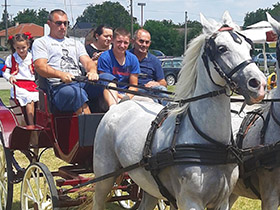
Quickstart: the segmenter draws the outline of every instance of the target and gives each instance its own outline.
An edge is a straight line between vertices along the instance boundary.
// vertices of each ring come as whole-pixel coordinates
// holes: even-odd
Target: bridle
[[[215,40],[219,32],[229,32],[232,37],[234,41],[240,44],[242,43],[242,41],[239,36],[242,36],[245,40],[247,42],[252,46],[252,50],[254,49],[253,44],[251,40],[240,33],[236,32],[233,31],[233,28],[229,27],[226,25],[224,25],[215,33],[208,39],[207,39],[204,47],[204,51],[202,55],[202,59],[204,63],[204,65],[211,80],[215,85],[220,86],[222,86],[216,83],[215,83],[211,75],[209,66],[208,59],[213,63],[214,67],[214,68],[220,76],[220,77],[224,79],[229,86],[231,90],[237,93],[237,89],[238,89],[237,85],[232,79],[232,77],[235,73],[244,68],[248,65],[255,62],[251,59],[249,59],[244,61],[235,67],[228,73],[224,72],[217,61],[217,58],[220,53],[218,52]]]

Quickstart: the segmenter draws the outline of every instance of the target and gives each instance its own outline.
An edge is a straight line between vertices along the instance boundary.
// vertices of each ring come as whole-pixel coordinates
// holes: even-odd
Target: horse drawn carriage
[[[36,121],[35,125],[26,125],[24,118],[24,108],[20,107],[16,99],[10,99],[10,107],[6,106],[0,98],[0,125],[1,131],[0,136],[1,140],[0,153],[0,174],[1,178],[0,191],[1,209],[11,209],[13,200],[13,184],[21,181],[21,209],[58,209],[62,207],[76,206],[81,204],[85,200],[85,196],[83,196],[73,199],[69,195],[78,189],[69,189],[69,187],[84,183],[93,178],[93,141],[96,129],[104,113],[95,113],[88,115],[76,115],[72,113],[52,113],[48,102],[47,95],[43,90],[39,90],[39,101],[36,110]],[[127,174],[124,174],[118,184],[114,186],[114,194],[108,201],[118,201],[121,206],[128,209],[132,209],[137,206],[141,198],[141,192],[139,187],[131,180]],[[60,167],[54,171],[50,171],[46,165],[40,161],[41,156],[48,148],[52,148],[56,157],[66,162],[65,166]],[[30,163],[26,169],[22,170],[15,157],[14,151],[21,151],[28,159]]]
[[[152,103],[129,101],[115,106],[104,115],[100,114],[82,115],[52,114],[49,110],[47,98],[45,92],[40,92],[40,101],[36,114],[36,124],[32,126],[23,126],[18,123],[17,116],[1,102],[0,112],[2,151],[0,168],[1,186],[1,201],[3,207],[9,209],[12,202],[13,182],[15,175],[12,170],[15,163],[12,151],[21,149],[30,159],[30,163],[22,178],[21,199],[22,209],[32,208],[37,209],[57,209],[67,203],[63,199],[77,189],[66,186],[82,185],[90,179],[79,175],[94,172],[99,179],[107,177],[95,185],[94,206],[96,210],[102,210],[108,194],[115,185],[115,176],[108,176],[116,171],[129,168],[129,177],[125,176],[121,186],[116,189],[114,200],[121,202],[128,199],[132,201],[133,205],[126,208],[133,208],[137,206],[141,194],[138,185],[144,190],[142,201],[139,206],[140,210],[153,210],[159,199],[166,199],[170,201],[171,209],[203,209],[207,208],[216,209],[229,209],[229,198],[238,179],[239,170],[235,147],[232,137],[230,110],[230,91],[235,91],[243,96],[248,104],[257,103],[264,98],[265,77],[251,59],[250,53],[252,49],[250,40],[240,33],[238,29],[227,12],[223,16],[223,24],[207,20],[201,16],[204,33],[191,42],[185,56],[185,64],[181,70],[180,76],[177,84],[175,98],[180,99],[173,110]],[[62,167],[57,171],[51,173],[44,164],[39,162],[41,155],[47,148],[53,148],[56,156],[72,165]],[[54,182],[53,176],[62,177]]]

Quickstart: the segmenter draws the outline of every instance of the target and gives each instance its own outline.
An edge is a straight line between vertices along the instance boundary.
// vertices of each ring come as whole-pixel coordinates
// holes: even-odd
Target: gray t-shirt
[[[84,46],[81,42],[76,40],[65,37],[64,39],[55,39],[49,36],[45,36],[35,40],[32,46],[33,62],[40,58],[47,59],[47,63],[52,67],[57,70],[65,72],[69,72],[75,76],[80,76],[81,72],[79,66],[79,58],[84,55],[88,55]],[[47,78],[52,85],[56,85],[61,83],[60,79],[56,78]]]

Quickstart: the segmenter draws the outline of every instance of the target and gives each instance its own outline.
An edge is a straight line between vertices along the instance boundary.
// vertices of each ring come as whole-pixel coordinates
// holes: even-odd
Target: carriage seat
[[[19,125],[24,126],[28,125],[28,119],[26,111],[26,106],[21,106],[16,96],[16,92],[15,85],[13,85],[14,93],[14,98],[11,97],[9,100],[9,101],[11,108],[11,109],[15,115]],[[38,105],[37,101],[34,105],[35,105],[34,110],[34,120],[36,123],[36,118],[35,113],[36,115],[37,103]]]
[[[74,113],[60,112],[53,107],[49,100],[48,93],[47,82],[45,78],[38,76],[39,96],[39,107],[37,113],[38,118],[37,121],[39,124],[49,128],[53,131],[51,135],[56,156],[61,159],[68,163],[82,163],[86,160],[92,160],[92,156],[93,144],[96,130],[98,125],[104,114],[105,113],[95,113],[84,115],[78,115]],[[46,120],[40,120],[42,119],[48,119]]]

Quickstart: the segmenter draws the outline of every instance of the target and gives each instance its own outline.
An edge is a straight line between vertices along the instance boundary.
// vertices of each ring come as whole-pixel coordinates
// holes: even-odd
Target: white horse
[[[235,89],[244,96],[247,103],[251,104],[262,100],[265,93],[264,89],[266,84],[264,75],[251,60],[250,51],[252,46],[238,32],[239,28],[233,23],[229,13],[225,12],[223,16],[223,22],[218,24],[215,20],[208,21],[201,14],[201,22],[203,26],[203,33],[191,42],[186,53],[175,92],[176,99],[184,99],[201,95],[211,91],[226,90],[228,94],[221,94],[215,97],[209,97],[179,106],[172,111],[158,128],[154,136],[152,147],[152,156],[163,150],[170,147],[174,138],[176,139],[176,145],[193,145],[215,147],[222,147],[231,144],[231,132],[230,99],[228,95],[230,91],[230,87]],[[152,122],[163,107],[154,103],[140,102],[131,100],[120,104],[109,110],[102,119],[97,130],[94,145],[94,172],[96,177],[100,177],[106,174],[113,172],[141,161],[146,138]],[[175,204],[180,210],[195,209],[203,210],[205,207],[219,209],[229,209],[228,199],[238,178],[238,168],[236,163],[208,165],[190,162],[168,166],[160,170],[158,177],[172,197],[176,200]],[[146,192],[139,208],[143,210],[152,210],[156,205],[158,199],[165,199],[151,173],[142,166],[129,172],[129,176]],[[111,190],[116,177],[112,177],[96,183],[93,210],[103,210],[107,195]],[[182,112],[182,117],[178,133],[174,135],[176,116]],[[193,129],[195,125],[191,122],[189,113],[191,113],[198,130]],[[202,136],[204,134],[216,143],[211,143]],[[216,161],[220,161],[221,157],[217,157]],[[204,55],[205,62],[203,62],[202,55]]]
[[[237,184],[231,197],[231,206],[238,196],[242,196],[254,199],[261,199],[262,203],[262,210],[276,210],[280,204],[280,167],[276,167],[270,170],[263,167],[259,167],[256,172],[254,172],[250,178],[250,181],[253,187],[246,188],[244,180],[240,179]],[[265,130],[265,135],[262,140],[261,134],[264,124],[264,120],[260,118],[251,126],[244,138],[242,147],[247,148],[254,147],[260,145],[271,145],[276,143],[280,141],[280,123],[279,125],[280,117],[280,102],[273,102],[273,107],[266,108],[263,114],[264,118],[267,119],[268,124]],[[274,30],[278,36],[278,42],[277,46],[279,50],[279,46],[280,24],[275,20],[267,13],[267,18]],[[277,83],[277,88],[273,92],[271,98],[280,98],[280,90],[279,77]],[[280,71],[277,65],[277,75],[280,76]],[[280,56],[279,52],[277,56]],[[267,118],[269,115],[270,119]]]

